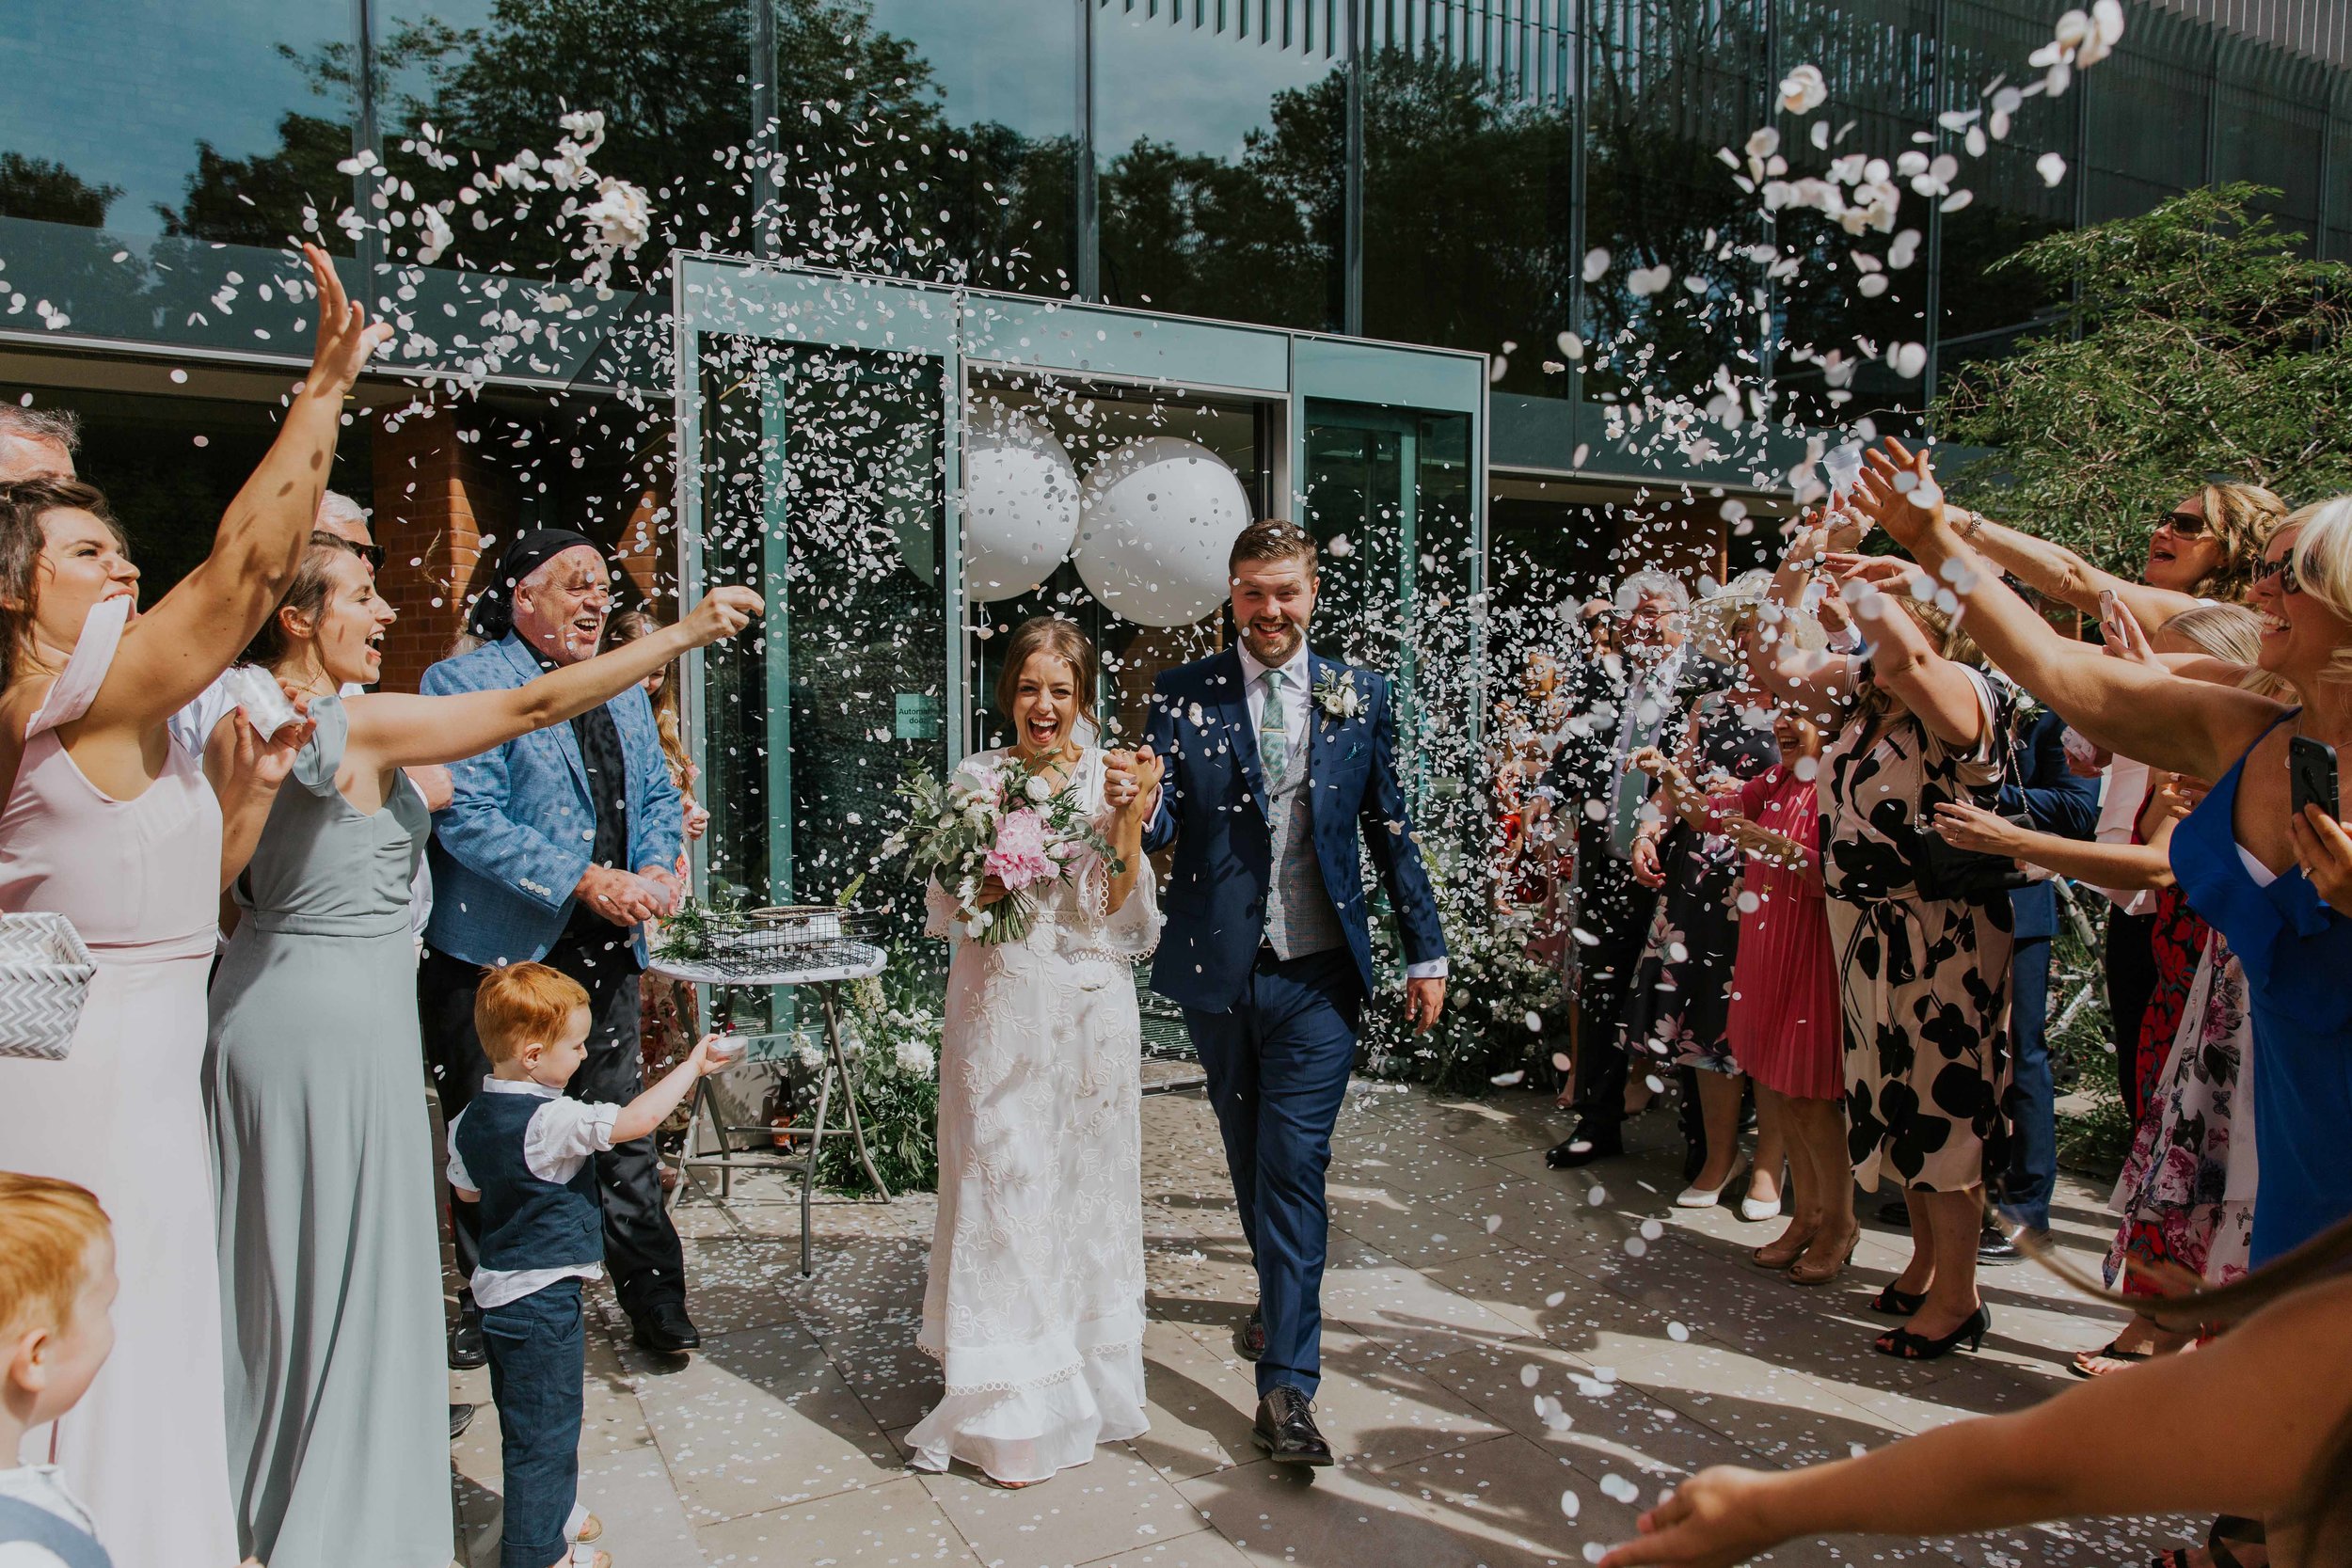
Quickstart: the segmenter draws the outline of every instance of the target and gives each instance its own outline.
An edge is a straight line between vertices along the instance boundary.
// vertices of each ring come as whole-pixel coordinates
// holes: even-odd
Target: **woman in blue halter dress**
[[[2241,757],[2174,832],[2170,858],[2175,879],[2199,914],[2225,935],[2246,974],[2253,1039],[2250,1069],[2258,1172],[2250,1261],[2259,1267],[2352,1212],[2352,1162],[2344,1158],[2344,1141],[2352,1130],[2352,922],[2327,906],[2299,864],[2276,874],[2237,843],[2233,821],[2246,758]],[[2291,724],[2299,709],[2277,721]]]

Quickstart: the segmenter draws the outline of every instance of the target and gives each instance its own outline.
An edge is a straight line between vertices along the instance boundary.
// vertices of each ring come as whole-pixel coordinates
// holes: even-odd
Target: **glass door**
[[[1328,652],[1395,676],[1400,690],[1400,748],[1413,759],[1410,779],[1425,783],[1435,762],[1422,716],[1450,711],[1475,715],[1477,548],[1469,415],[1309,400],[1303,434],[1304,523],[1324,551],[1317,637]]]
[[[711,884],[739,890],[751,902],[832,901],[873,864],[895,818],[894,786],[910,767],[946,769],[946,672],[939,667],[946,613],[940,363],[936,357],[762,343],[706,356],[704,547],[707,581],[755,583],[769,609],[755,634],[713,646],[706,655],[707,777],[700,796],[713,814],[707,859]],[[907,937],[920,928],[919,901],[891,910]]]

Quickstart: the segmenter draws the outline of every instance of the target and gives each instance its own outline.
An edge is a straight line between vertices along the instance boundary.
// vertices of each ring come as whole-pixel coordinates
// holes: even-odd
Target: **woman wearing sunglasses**
[[[2152,520],[2147,558],[2138,582],[2128,581],[2090,564],[2074,552],[1970,512],[1953,512],[1959,533],[1975,550],[2025,586],[2094,618],[2101,614],[2100,594],[2111,591],[2149,633],[2201,601],[2244,602],[2266,540],[2288,512],[2283,500],[2265,487],[2237,482],[2208,483]]]

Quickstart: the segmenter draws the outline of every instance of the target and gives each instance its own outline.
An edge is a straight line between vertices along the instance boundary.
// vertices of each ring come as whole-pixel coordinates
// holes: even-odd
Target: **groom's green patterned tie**
[[[1285,675],[1281,669],[1269,669],[1263,675],[1266,692],[1260,721],[1258,738],[1263,770],[1269,794],[1280,794],[1286,785],[1290,762],[1287,724],[1281,695]]]

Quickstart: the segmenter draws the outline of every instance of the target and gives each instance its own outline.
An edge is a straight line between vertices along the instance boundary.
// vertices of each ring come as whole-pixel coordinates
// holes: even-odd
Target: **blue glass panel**
[[[1205,0],[1145,7],[1098,0],[1093,21],[1093,66],[1103,294],[1113,304],[1322,330],[1341,325],[1346,81],[1325,4],[1217,4]]]
[[[303,0],[252,0],[231,7],[188,5],[177,0],[87,0],[74,5],[26,2],[0,8],[0,59],[7,62],[7,90],[0,94],[0,215],[104,230],[126,241],[162,234],[272,246],[303,229],[306,205],[323,214],[337,247],[350,250],[330,218],[351,200],[351,180],[335,166],[351,156],[354,113],[352,6]]]

